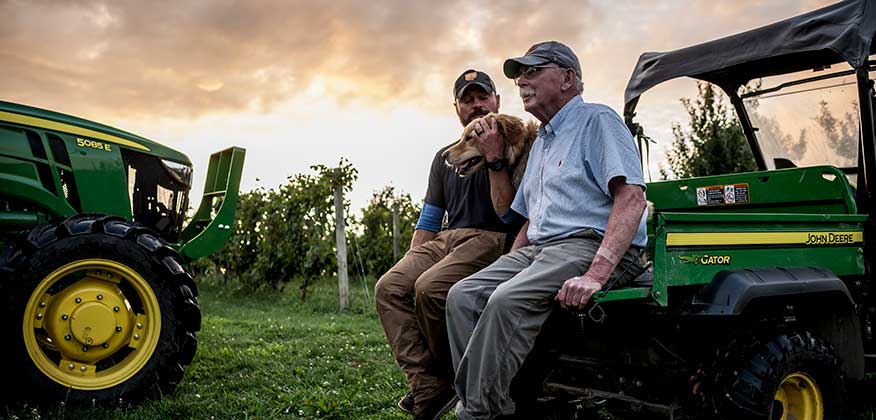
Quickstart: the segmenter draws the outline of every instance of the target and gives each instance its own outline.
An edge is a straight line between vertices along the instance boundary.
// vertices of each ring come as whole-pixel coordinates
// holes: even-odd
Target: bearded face
[[[474,119],[485,116],[492,112],[498,112],[499,104],[499,96],[494,93],[488,93],[481,87],[477,85],[472,85],[466,89],[456,103],[456,110],[460,121],[463,126],[468,126]]]

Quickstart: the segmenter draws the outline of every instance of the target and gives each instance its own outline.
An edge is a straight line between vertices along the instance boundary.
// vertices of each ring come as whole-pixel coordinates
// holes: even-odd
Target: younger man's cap
[[[469,69],[462,73],[457,79],[454,85],[453,93],[456,100],[460,99],[467,88],[473,85],[477,85],[484,89],[489,94],[495,92],[495,86],[490,76],[483,72],[473,69]]]

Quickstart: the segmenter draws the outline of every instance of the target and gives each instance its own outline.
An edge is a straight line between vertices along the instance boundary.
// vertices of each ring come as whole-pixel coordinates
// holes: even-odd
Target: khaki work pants
[[[438,233],[434,239],[410,250],[398,263],[379,279],[375,287],[375,297],[377,312],[390,346],[399,365],[405,374],[410,388],[414,395],[416,413],[432,399],[452,386],[453,377],[445,319],[445,304],[448,291],[455,283],[487,266],[500,256],[504,247],[505,233],[474,229],[453,229]]]

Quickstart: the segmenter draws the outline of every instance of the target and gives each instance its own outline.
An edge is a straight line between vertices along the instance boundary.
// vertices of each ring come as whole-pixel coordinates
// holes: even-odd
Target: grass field
[[[35,407],[23,405],[6,408],[5,417],[15,419],[273,419],[407,419],[393,405],[406,389],[402,374],[392,358],[370,300],[360,282],[351,283],[352,300],[350,312],[339,313],[337,309],[337,287],[327,280],[319,283],[306,303],[300,302],[294,289],[281,293],[237,293],[232,288],[206,285],[200,287],[203,320],[197,355],[183,382],[174,393],[160,400],[134,406],[122,403],[110,408]],[[871,411],[858,419],[874,419]]]
[[[321,281],[304,304],[299,300],[294,289],[283,293],[244,293],[217,286],[200,285],[200,296],[203,318],[197,355],[183,382],[174,393],[160,400],[135,406],[122,405],[110,408],[74,409],[70,407],[38,407],[18,406],[7,409],[5,415],[10,418],[29,419],[98,419],[266,419],[279,418],[304,419],[405,419],[393,404],[407,389],[402,375],[391,355],[370,300],[360,282],[351,283],[351,311],[338,313],[337,287],[328,281]]]

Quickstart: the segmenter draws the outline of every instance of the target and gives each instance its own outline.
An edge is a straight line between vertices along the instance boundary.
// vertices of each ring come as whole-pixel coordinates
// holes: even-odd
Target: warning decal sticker
[[[749,183],[741,183],[739,184],[733,184],[709,186],[696,188],[697,206],[721,205],[744,204],[750,202],[749,187]]]

